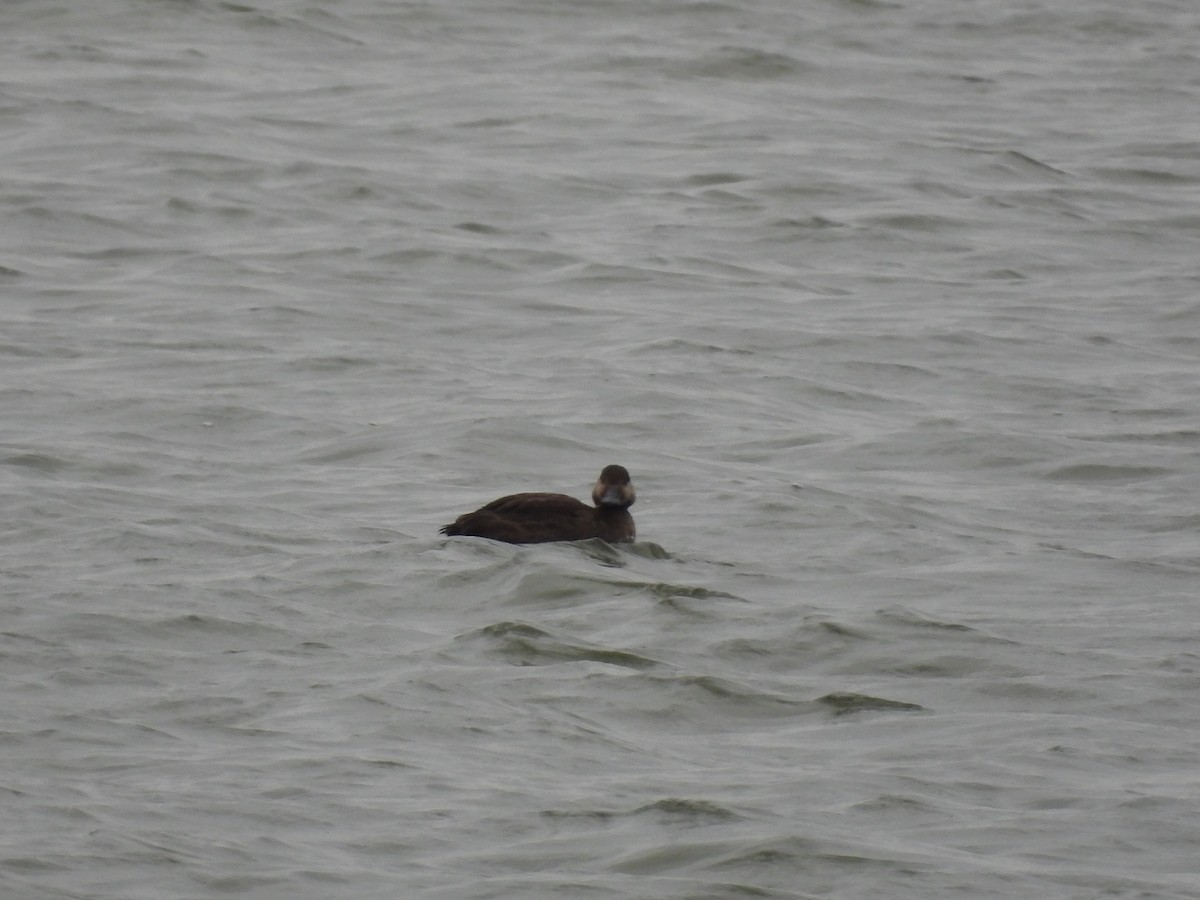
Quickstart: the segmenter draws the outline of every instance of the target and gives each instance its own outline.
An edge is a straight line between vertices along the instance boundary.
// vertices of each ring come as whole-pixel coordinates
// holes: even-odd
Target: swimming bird
[[[620,465],[609,465],[603,469],[592,491],[593,507],[569,496],[557,493],[519,493],[499,498],[474,511],[465,514],[440,529],[441,534],[476,536],[516,544],[583,540],[597,537],[611,543],[635,540],[635,525],[628,509],[635,501],[636,495],[628,471]]]

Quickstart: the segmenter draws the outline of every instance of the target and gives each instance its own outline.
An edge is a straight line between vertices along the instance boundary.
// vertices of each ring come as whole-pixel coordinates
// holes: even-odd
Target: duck
[[[592,507],[566,494],[533,492],[509,495],[497,499],[472,512],[465,513],[440,529],[440,534],[482,537],[513,544],[524,544],[582,540],[598,538],[610,543],[629,542],[635,539],[635,525],[628,508],[635,502],[636,494],[628,471],[621,465],[608,465],[601,472],[592,490]]]

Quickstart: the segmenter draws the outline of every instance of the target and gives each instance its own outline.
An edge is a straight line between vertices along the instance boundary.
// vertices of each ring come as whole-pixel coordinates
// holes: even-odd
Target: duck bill
[[[620,486],[607,486],[597,501],[598,505],[603,506],[622,506],[627,505]]]

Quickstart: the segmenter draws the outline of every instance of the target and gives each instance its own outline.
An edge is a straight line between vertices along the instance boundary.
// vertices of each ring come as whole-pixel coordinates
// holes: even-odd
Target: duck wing
[[[441,529],[442,534],[476,536],[514,543],[533,543],[584,539],[593,536],[594,509],[567,495],[551,493],[522,493],[499,498],[474,511],[463,515]]]

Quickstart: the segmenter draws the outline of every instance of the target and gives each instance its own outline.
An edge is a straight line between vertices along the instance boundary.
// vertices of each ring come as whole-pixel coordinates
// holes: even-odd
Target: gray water
[[[2,403],[0,894],[6,898],[992,898],[1200,898],[1200,512],[1200,9],[1191,0],[690,2],[683,0],[244,0],[9,0],[0,7],[0,352]],[[438,526],[498,495],[528,489],[585,495],[605,463],[627,465],[638,487],[638,543],[516,546],[437,535]]]

